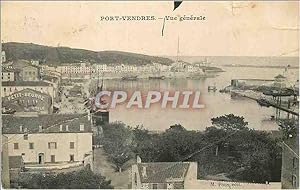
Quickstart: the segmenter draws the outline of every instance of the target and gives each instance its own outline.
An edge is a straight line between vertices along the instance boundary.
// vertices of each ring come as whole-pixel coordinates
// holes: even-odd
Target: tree
[[[24,174],[19,178],[17,182],[19,186],[23,188],[34,189],[112,189],[111,182],[110,180],[106,180],[104,177],[99,174],[95,174],[90,170],[85,168],[79,171],[72,172],[66,173],[44,173],[28,174]]]
[[[137,127],[133,129],[133,144],[132,149],[133,147],[133,152],[137,155],[141,157],[141,159],[145,162],[154,162],[156,159],[157,161],[157,157],[160,153],[161,141],[160,135],[151,133],[146,129],[145,129],[141,126],[137,126]]]
[[[288,139],[292,137],[296,137],[298,133],[298,129],[299,123],[298,125],[298,120],[294,119],[282,119],[280,120],[279,121],[279,126],[280,126],[279,130],[283,132],[283,137],[284,139]]]
[[[249,129],[247,128],[248,122],[246,122],[244,121],[244,117],[240,116],[236,116],[232,114],[228,114],[226,115],[214,118],[211,119],[212,123],[212,125],[218,127],[218,128],[222,128],[226,130],[245,130]]]
[[[134,155],[132,151],[132,140],[133,136],[131,128],[123,123],[119,122],[115,122],[115,123],[106,124],[103,128],[104,137],[103,139],[103,143],[104,149],[109,156],[119,172],[121,172],[123,164],[130,160]]]
[[[187,130],[180,124],[176,124],[171,126],[170,127],[170,128],[166,130],[180,130],[178,131]]]

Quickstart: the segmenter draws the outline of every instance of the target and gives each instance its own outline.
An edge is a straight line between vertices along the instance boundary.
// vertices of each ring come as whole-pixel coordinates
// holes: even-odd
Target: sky
[[[186,56],[297,56],[299,49],[299,6],[297,1],[291,2],[234,2],[227,1],[221,2],[185,1],[173,12],[173,1],[149,2],[106,2],[96,1],[84,2],[73,2],[67,1],[63,2],[15,2],[1,1],[1,42],[27,42],[51,46],[64,46],[98,51],[109,50],[114,50],[140,53],[152,55],[176,56],[178,40],[179,37],[179,55]],[[100,21],[101,16],[116,16],[124,16],[128,15],[153,16],[157,17],[191,15],[198,16],[205,16],[206,21],[165,21],[164,36],[162,32],[163,20],[159,19],[152,21],[111,21],[106,22]]]

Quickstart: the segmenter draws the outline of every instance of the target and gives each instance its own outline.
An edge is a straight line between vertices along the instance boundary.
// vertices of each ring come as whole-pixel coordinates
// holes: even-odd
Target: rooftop
[[[52,81],[52,80],[55,81],[59,80],[57,76],[43,75],[43,78],[42,76],[43,80]]]
[[[2,72],[15,72],[15,70],[13,68],[5,67],[2,66]]]
[[[24,132],[19,130],[21,127],[24,131],[26,127],[29,134],[36,133],[76,133],[83,132],[81,133],[91,132],[91,122],[88,118],[88,114],[55,114],[33,115],[19,115],[3,114],[2,117],[2,126],[3,124],[2,133],[5,134],[23,134]],[[84,124],[84,130],[80,132],[80,124]],[[42,127],[42,132],[39,132],[41,125]],[[67,131],[66,126],[69,126]],[[61,128],[62,125],[62,131],[60,130]]]
[[[183,182],[190,164],[189,162],[155,162],[153,163],[137,163],[138,168],[142,184],[143,183],[161,183],[166,182],[171,179],[175,179]],[[144,168],[143,170],[144,167],[146,171],[146,175],[142,175]]]
[[[51,84],[43,81],[3,81],[2,84],[2,86],[51,86]]]

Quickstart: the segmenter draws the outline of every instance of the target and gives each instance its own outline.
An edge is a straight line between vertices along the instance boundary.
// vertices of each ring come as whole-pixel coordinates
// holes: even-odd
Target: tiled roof
[[[51,84],[43,81],[3,81],[2,84],[2,86],[51,86]]]
[[[138,168],[142,184],[143,183],[163,183],[173,179],[174,180],[180,181],[184,181],[187,171],[189,167],[190,163],[186,162],[156,162],[152,163],[137,163]],[[146,176],[143,175],[144,166],[146,169]]]
[[[44,97],[51,98],[51,96],[47,94],[28,88],[25,88],[25,89],[15,92],[8,96],[13,96],[14,94],[27,93],[31,93],[41,95]],[[4,96],[3,98],[5,98]]]
[[[53,78],[54,81],[59,80],[58,77],[54,76],[47,75],[43,75],[42,79],[43,77],[43,80],[46,80],[51,81]]]
[[[2,65],[2,72],[14,72],[16,71],[12,68],[4,67]]]
[[[25,133],[20,131],[20,125],[23,129],[27,128],[29,134],[34,133],[39,133],[39,126],[42,126],[42,133],[70,133],[87,132],[91,132],[91,121],[88,120],[87,114],[46,114],[44,115],[28,116],[22,115],[24,116],[10,115],[2,115],[2,126],[3,124],[2,133],[5,134],[18,134]],[[80,124],[84,124],[84,131],[80,131]],[[62,125],[62,131],[60,131],[60,125]],[[66,125],[68,125],[68,131],[66,131]]]
[[[9,156],[9,169],[21,168],[22,166],[23,160],[22,156]]]

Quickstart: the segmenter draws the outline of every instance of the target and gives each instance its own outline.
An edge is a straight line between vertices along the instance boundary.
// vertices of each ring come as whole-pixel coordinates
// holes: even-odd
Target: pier
[[[263,98],[250,96],[249,95],[247,92],[237,91],[233,91],[230,93],[232,93],[239,96],[248,98],[256,101],[259,105],[267,107],[273,107],[277,109],[288,113],[289,114],[295,115],[295,116],[299,117],[299,112],[297,112],[293,110],[290,109],[290,104],[289,104],[288,108],[281,106],[281,102],[280,98],[277,99],[277,103],[272,102]],[[298,101],[296,100],[295,100],[296,102]]]

